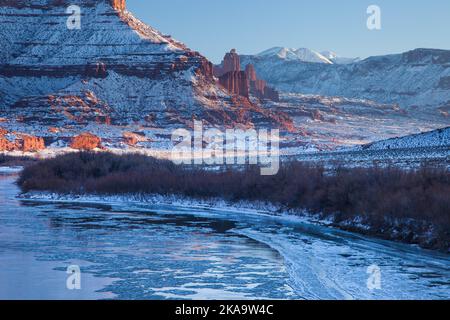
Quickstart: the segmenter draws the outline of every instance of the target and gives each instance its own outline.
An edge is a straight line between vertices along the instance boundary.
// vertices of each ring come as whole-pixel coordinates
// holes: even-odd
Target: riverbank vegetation
[[[200,167],[190,166],[176,166],[171,161],[160,160],[140,155],[116,155],[108,153],[91,153],[83,152],[61,156],[38,162],[25,168],[18,182],[24,192],[35,191],[44,191],[60,193],[113,195],[118,194],[148,194],[177,195],[199,199],[222,198],[228,202],[247,201],[262,201],[278,205],[289,210],[293,209],[306,210],[323,218],[329,218],[338,226],[351,230],[422,245],[426,247],[448,250],[450,235],[450,175],[449,170],[425,167],[415,170],[403,170],[396,168],[336,168],[331,172],[318,165],[314,166],[298,162],[283,163],[278,174],[274,176],[261,176],[259,168],[250,166],[243,169],[206,170]]]

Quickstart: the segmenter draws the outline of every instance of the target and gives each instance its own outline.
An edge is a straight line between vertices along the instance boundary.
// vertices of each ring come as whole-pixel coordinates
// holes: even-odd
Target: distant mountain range
[[[271,85],[277,89],[284,92],[369,99],[381,103],[397,104],[403,108],[418,107],[422,108],[430,107],[428,111],[437,115],[448,115],[450,108],[450,50],[418,49],[399,54],[371,57],[363,60],[347,58],[341,58],[331,52],[318,53],[307,49],[298,49],[274,48],[255,55],[247,55],[241,56],[242,65],[253,64],[258,74]]]
[[[349,58],[341,57],[334,52],[330,51],[325,51],[320,53],[310,49],[306,48],[301,48],[297,49],[281,47],[275,47],[264,51],[254,56],[261,58],[266,59],[274,58],[286,61],[309,62],[313,63],[336,64],[346,64],[356,62],[361,60],[358,58]]]

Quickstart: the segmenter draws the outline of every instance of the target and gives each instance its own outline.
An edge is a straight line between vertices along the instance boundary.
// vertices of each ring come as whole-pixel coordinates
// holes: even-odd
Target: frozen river
[[[270,299],[450,299],[450,256],[391,242],[377,240],[320,226],[308,224],[295,219],[209,210],[132,204],[110,205],[69,203],[23,202],[16,199],[19,190],[14,183],[16,176],[0,176],[0,299]],[[72,265],[80,266],[81,290],[68,290],[66,284],[67,268]],[[368,289],[368,280],[378,288]],[[367,273],[368,269],[381,272]]]

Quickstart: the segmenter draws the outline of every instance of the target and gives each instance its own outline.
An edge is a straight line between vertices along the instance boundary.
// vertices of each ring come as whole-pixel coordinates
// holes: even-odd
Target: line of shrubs
[[[341,221],[357,216],[364,217],[374,225],[384,226],[386,219],[396,218],[421,220],[435,225],[443,239],[450,239],[450,174],[447,169],[426,167],[414,170],[402,170],[398,168],[335,168],[332,173],[322,167],[298,162],[284,162],[276,176],[261,176],[259,168],[250,166],[238,170],[231,168],[220,170],[206,170],[200,167],[175,166],[172,162],[134,154],[122,155],[83,152],[64,155],[51,159],[41,161],[26,168],[22,173],[18,183],[24,192],[35,190],[68,193],[121,194],[127,193],[162,194],[176,194],[197,198],[220,197],[230,201],[249,200],[265,201],[291,208],[306,209],[313,213],[319,213],[325,216],[332,215]]]

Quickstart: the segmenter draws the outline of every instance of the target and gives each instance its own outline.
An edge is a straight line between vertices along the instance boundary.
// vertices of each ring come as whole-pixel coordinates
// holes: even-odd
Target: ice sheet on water
[[[157,204],[133,203],[120,205],[120,201],[89,203],[77,202],[75,198],[70,202],[19,202],[15,197],[18,191],[10,178],[0,180],[0,194],[5,196],[5,206],[0,207],[0,225],[15,232],[0,233],[2,252],[24,252],[52,265],[64,276],[64,266],[72,261],[85,261],[82,271],[94,277],[110,281],[98,293],[111,293],[122,299],[168,299],[176,298],[199,299],[256,299],[270,298],[277,299],[424,299],[433,298],[446,299],[450,294],[449,257],[399,244],[370,239],[292,218],[258,213],[258,210],[230,211],[198,206],[185,207]],[[382,291],[367,290],[367,267],[374,264],[382,269]],[[17,277],[6,269],[0,269],[0,277]],[[43,290],[50,289],[44,280]],[[27,266],[17,263],[19,269]]]
[[[20,173],[23,169],[23,167],[18,166],[12,167],[8,167],[0,166],[0,175],[4,175],[15,174]]]

